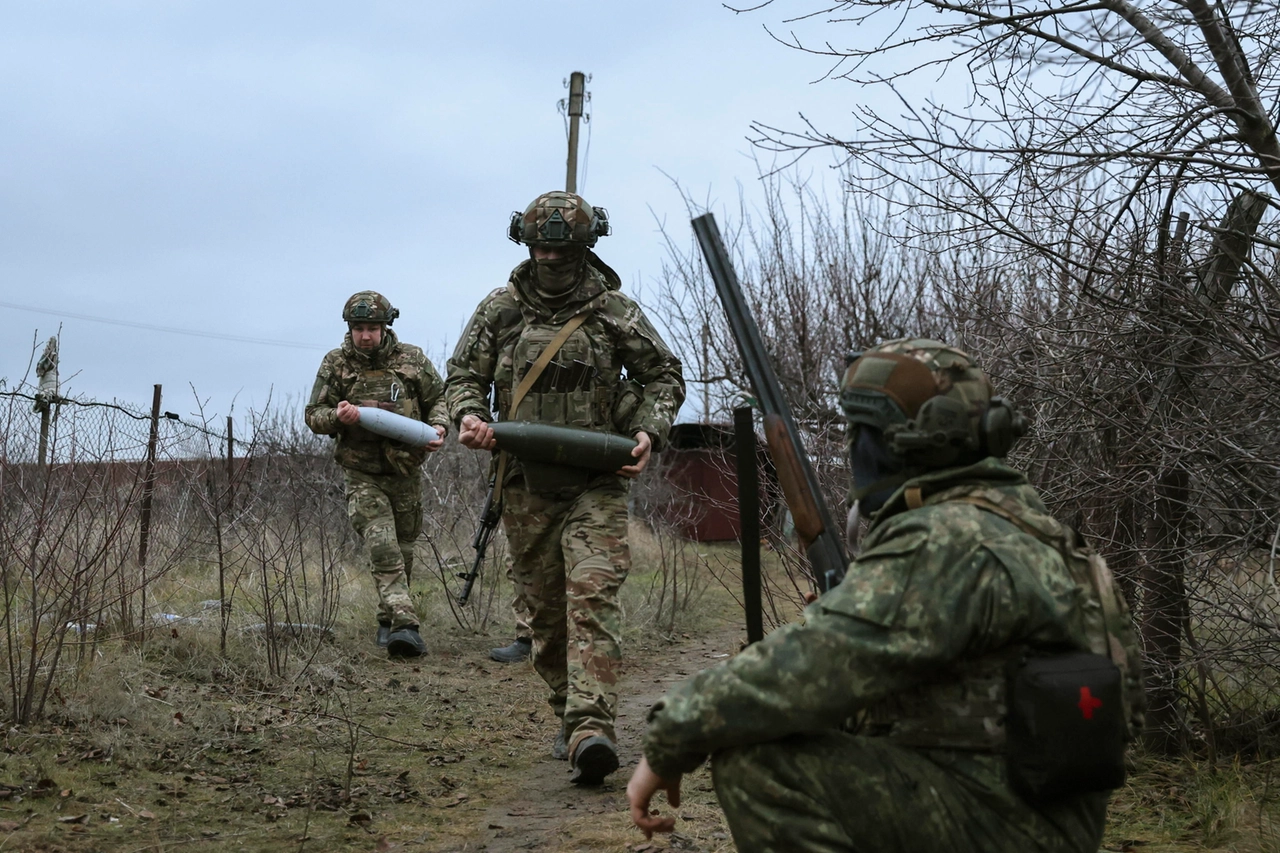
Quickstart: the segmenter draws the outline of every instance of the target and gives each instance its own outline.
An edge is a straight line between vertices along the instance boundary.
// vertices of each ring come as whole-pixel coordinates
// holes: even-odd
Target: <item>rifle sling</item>
[[[514,414],[542,373],[567,340],[585,321],[591,312],[589,308],[569,319],[539,356],[526,373],[512,395],[509,413]],[[508,456],[507,451],[500,451],[495,475],[493,503],[496,507],[500,504]]]

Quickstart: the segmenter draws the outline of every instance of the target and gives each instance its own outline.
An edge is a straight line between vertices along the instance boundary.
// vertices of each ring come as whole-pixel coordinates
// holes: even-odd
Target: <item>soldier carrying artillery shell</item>
[[[372,573],[379,595],[376,641],[392,657],[416,657],[426,652],[409,592],[415,544],[423,525],[421,466],[427,455],[443,445],[448,420],[443,397],[443,381],[420,348],[400,342],[390,327],[399,313],[383,295],[366,290],[349,297],[341,314],[349,329],[342,346],[329,352],[321,363],[305,413],[306,423],[313,432],[335,438],[334,457],[343,470],[349,516],[356,531],[371,551]],[[436,437],[419,446],[381,436],[361,423],[361,407],[388,412],[434,426]]]
[[[551,689],[550,702],[561,723],[552,751],[557,758],[570,758],[576,784],[597,784],[618,767],[615,730],[620,630],[617,593],[631,566],[627,537],[627,479],[638,475],[664,441],[685,395],[681,366],[635,302],[620,292],[620,277],[591,250],[598,238],[611,232],[606,212],[570,192],[546,192],[510,220],[508,238],[529,247],[530,257],[515,268],[507,284],[482,300],[448,363],[446,398],[462,444],[475,449],[503,449],[491,426],[490,391],[496,389],[497,419],[553,425],[635,438],[632,463],[612,472],[496,454],[495,469],[515,582],[529,612],[534,666]]]

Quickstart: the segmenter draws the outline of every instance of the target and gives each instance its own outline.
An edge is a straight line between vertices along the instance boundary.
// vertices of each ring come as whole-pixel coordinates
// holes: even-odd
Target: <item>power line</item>
[[[0,301],[0,307],[106,324],[173,334],[262,345],[311,350],[326,350],[330,347],[320,345],[203,331],[114,319]]]

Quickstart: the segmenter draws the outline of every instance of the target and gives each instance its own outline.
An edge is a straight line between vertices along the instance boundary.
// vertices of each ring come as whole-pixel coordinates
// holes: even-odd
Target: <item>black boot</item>
[[[532,642],[530,638],[517,637],[509,646],[490,650],[490,658],[496,661],[506,663],[515,663],[523,661],[531,655]]]
[[[389,637],[391,633],[391,623],[387,622],[379,621],[376,636],[376,643],[379,648],[387,648]]]
[[[617,770],[619,762],[615,746],[609,739],[601,735],[596,735],[586,739],[578,745],[573,757],[573,772],[570,778],[570,783],[582,785],[597,785],[603,782],[605,777]]]
[[[389,633],[387,648],[389,657],[396,658],[402,657],[409,658],[421,656],[426,650],[425,644],[419,634],[417,626],[407,626]]]

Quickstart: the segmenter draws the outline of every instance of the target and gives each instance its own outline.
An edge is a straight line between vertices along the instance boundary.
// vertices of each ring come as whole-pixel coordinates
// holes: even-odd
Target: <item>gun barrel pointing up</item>
[[[770,452],[783,484],[788,506],[801,534],[813,572],[815,586],[819,592],[825,592],[843,579],[847,564],[838,528],[823,499],[820,485],[799,436],[799,432],[757,325],[744,296],[712,213],[706,213],[691,221],[758,402],[765,415]]]

